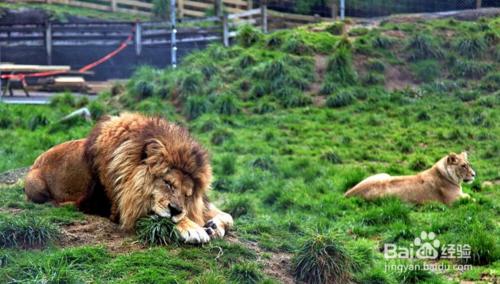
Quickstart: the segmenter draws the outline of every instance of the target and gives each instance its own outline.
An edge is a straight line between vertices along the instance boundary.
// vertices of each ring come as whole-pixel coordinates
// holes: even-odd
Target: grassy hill
[[[180,245],[152,246],[141,244],[134,235],[121,236],[107,220],[84,216],[71,207],[55,207],[25,203],[20,184],[0,189],[0,282],[15,281],[165,283],[271,283],[292,281],[293,277],[320,282],[333,274],[340,283],[351,279],[359,283],[454,283],[461,280],[492,281],[499,278],[499,255],[500,123],[500,18],[485,18],[472,22],[464,22],[452,19],[387,21],[374,28],[358,27],[348,23],[321,24],[264,35],[249,27],[242,28],[234,46],[227,48],[216,45],[189,56],[178,69],[157,70],[147,67],[141,67],[125,86],[118,86],[88,105],[96,119],[104,113],[114,114],[126,109],[165,117],[186,126],[211,151],[215,175],[211,198],[236,218],[235,230],[229,238],[201,247]],[[344,198],[342,193],[366,176],[380,171],[398,175],[415,173],[429,167],[446,153],[468,150],[471,162],[478,175],[477,180],[463,189],[475,199],[460,201],[449,207],[435,203],[419,206],[409,205],[394,199],[384,199],[374,202]],[[86,135],[93,124],[82,120],[59,121],[67,112],[89,103],[61,95],[49,106],[14,106],[0,104],[0,171],[29,166],[38,155],[53,145]],[[406,260],[386,260],[381,252],[385,243],[409,247],[422,231],[434,232],[443,244],[470,244],[472,258],[460,261],[441,259],[434,264],[472,265],[472,270],[462,273],[452,268],[435,273],[420,269],[402,271],[386,269],[389,264],[416,264]],[[12,238],[15,231],[24,239]]]

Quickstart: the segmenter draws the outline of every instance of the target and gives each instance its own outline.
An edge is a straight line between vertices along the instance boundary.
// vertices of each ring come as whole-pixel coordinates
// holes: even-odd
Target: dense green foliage
[[[174,245],[144,247],[132,252],[116,252],[105,245],[78,243],[75,248],[61,248],[56,238],[45,250],[0,249],[0,281],[39,282],[175,282],[212,283],[236,282],[259,283],[272,281],[265,269],[271,254],[279,253],[291,256],[290,269],[300,279],[351,279],[360,283],[447,283],[451,281],[491,279],[499,274],[499,219],[500,111],[498,41],[490,40],[499,32],[500,20],[496,18],[469,22],[452,20],[406,23],[384,23],[381,27],[346,38],[327,31],[329,24],[256,36],[248,29],[249,38],[240,38],[242,44],[227,48],[216,45],[187,57],[178,69],[157,70],[147,67],[139,69],[123,90],[103,94],[89,105],[96,117],[105,113],[115,114],[124,109],[165,117],[186,126],[210,150],[214,172],[213,190],[209,194],[212,200],[236,219],[234,233],[238,239],[216,241],[201,247]],[[478,175],[475,183],[463,186],[474,200],[462,200],[450,206],[434,203],[419,206],[404,203],[392,198],[369,202],[355,198],[344,198],[342,193],[370,174],[382,172],[397,175],[411,174],[427,168],[447,153],[470,151],[470,160]],[[17,106],[0,104],[0,140],[9,142],[0,145],[0,171],[29,166],[40,153],[61,142],[86,136],[93,123],[78,120],[62,123],[59,119],[76,108],[79,103],[65,96],[55,99],[52,106]],[[439,264],[474,264],[472,270],[462,274],[451,268],[441,273],[418,269],[411,271],[386,271],[385,264],[394,264],[379,252],[388,242],[408,248],[421,231],[434,232],[443,244],[470,244],[472,258],[462,262],[439,259]],[[30,204],[24,200],[21,186],[0,189],[0,217],[21,228],[20,224],[31,222],[28,213],[58,228],[84,217],[72,207]],[[144,223],[137,236],[145,243],[170,243],[162,232],[170,225],[156,222]],[[461,41],[483,36],[485,46]],[[461,36],[456,42],[449,40],[455,33]],[[341,264],[344,269],[336,270],[332,263]],[[477,57],[478,48],[486,51]],[[402,265],[414,263],[401,259]],[[384,78],[366,80],[370,76]]]

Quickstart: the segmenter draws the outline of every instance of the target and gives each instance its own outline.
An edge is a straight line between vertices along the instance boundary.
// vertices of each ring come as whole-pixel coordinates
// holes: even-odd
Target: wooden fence
[[[10,2],[44,3],[64,4],[72,6],[88,8],[103,11],[122,12],[146,15],[153,15],[153,0],[17,0],[15,1],[11,0]],[[177,0],[177,8],[180,18],[187,17],[206,17],[207,13],[213,12],[215,14],[219,0]],[[220,0],[222,4],[222,9],[228,13],[239,13],[248,10],[252,8],[252,0]]]

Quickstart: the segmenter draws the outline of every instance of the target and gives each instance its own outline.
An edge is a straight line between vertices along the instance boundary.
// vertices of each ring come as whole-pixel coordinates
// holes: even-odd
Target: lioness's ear
[[[457,154],[453,153],[450,153],[447,158],[447,163],[450,164],[457,164],[458,162],[458,158]]]
[[[461,154],[465,160],[468,160],[468,155],[467,151],[463,151]]]

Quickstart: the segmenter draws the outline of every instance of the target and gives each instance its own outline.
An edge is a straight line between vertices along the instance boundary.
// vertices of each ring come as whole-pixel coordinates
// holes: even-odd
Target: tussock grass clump
[[[259,30],[249,25],[243,25],[239,30],[237,35],[236,38],[237,43],[241,46],[245,47],[249,47],[260,41],[263,37],[262,32]]]
[[[264,114],[272,112],[276,110],[277,109],[277,105],[270,101],[266,100],[264,101],[258,102],[256,106],[252,109],[253,113],[260,114]]]
[[[429,270],[424,268],[424,264],[421,262],[413,262],[414,269],[409,269],[397,270],[396,277],[398,283],[405,284],[412,284],[423,283],[428,281],[437,280],[431,283],[439,283],[435,274],[434,274]]]
[[[220,173],[225,176],[232,175],[236,172],[236,161],[235,163],[236,157],[232,155],[227,154],[229,155],[223,155],[220,160]]]
[[[211,143],[215,145],[220,145],[224,143],[226,141],[230,139],[234,136],[234,134],[228,130],[224,129],[219,129],[213,132],[211,139]]]
[[[76,265],[64,258],[50,258],[47,260],[39,261],[35,261],[29,265],[25,265],[20,272],[10,279],[10,283],[78,283],[85,282],[76,275],[75,276]]]
[[[16,217],[6,218],[7,217],[0,218],[0,248],[41,248],[46,246],[59,237],[59,229],[44,219],[25,216],[14,216]]]
[[[178,86],[182,96],[197,95],[201,94],[204,83],[205,85],[204,75],[199,71],[193,70],[188,73],[182,73],[178,79]]]
[[[353,265],[352,260],[347,250],[337,236],[321,234],[317,234],[306,238],[302,243],[294,259],[294,275],[297,280],[309,283],[318,283],[316,284],[330,283],[334,284],[339,283],[349,283],[352,278],[352,273]]]
[[[308,45],[302,39],[298,37],[292,37],[287,40],[283,46],[283,51],[297,55],[306,55],[312,53],[313,49]]]
[[[235,218],[239,218],[244,216],[249,217],[251,217],[255,215],[256,208],[253,199],[249,197],[245,196],[241,196],[234,199],[227,203],[225,207],[225,211],[227,212]]]
[[[411,68],[417,80],[421,82],[431,82],[440,77],[441,73],[440,70],[440,66],[436,60],[422,60],[412,64]]]
[[[412,159],[411,159],[409,167],[411,170],[418,171],[422,171],[426,169],[430,166],[430,164],[427,159],[423,156],[418,155]]]
[[[74,96],[70,93],[69,92],[65,92],[61,94],[58,94],[50,99],[50,106],[55,107],[63,107],[61,106],[73,107],[75,106],[76,100]]]
[[[211,104],[208,98],[204,96],[189,96],[186,100],[186,101],[183,107],[184,113],[185,116],[189,119],[195,119],[204,114],[205,113],[209,112],[210,108],[211,108]]]
[[[91,114],[92,118],[93,119],[97,121],[98,120],[104,115],[107,113],[108,109],[104,103],[98,100],[95,100],[91,102],[90,103],[88,107],[88,108]]]
[[[255,65],[257,62],[256,58],[253,55],[249,54],[245,54],[241,56],[238,61],[238,66],[244,69],[251,66]]]
[[[167,245],[179,243],[180,239],[180,235],[178,233],[172,220],[168,218],[163,218],[156,215],[152,215],[147,217],[142,218],[137,222],[136,229],[136,233],[139,240],[143,243],[147,245]]]
[[[384,72],[385,70],[385,65],[381,60],[377,59],[371,59],[367,62],[366,66],[368,69],[368,70],[376,72]]]
[[[326,101],[326,106],[331,108],[335,108],[344,107],[353,104],[356,100],[354,96],[351,92],[347,91],[342,91],[339,93],[328,97]]]
[[[382,35],[381,35],[374,37],[371,43],[372,45],[372,47],[380,49],[386,49],[390,48],[396,44],[397,40],[394,38]]]
[[[325,30],[331,34],[334,35],[341,35],[344,33],[345,25],[344,23],[339,21],[340,22],[335,22],[328,26]]]
[[[471,79],[480,79],[489,72],[493,68],[491,64],[489,64],[472,60],[457,60],[452,69],[452,74],[457,77],[463,77]]]
[[[235,283],[250,284],[260,283],[264,279],[263,275],[260,271],[259,265],[254,262],[242,262],[234,265],[231,269],[230,273],[230,277]]]
[[[277,169],[276,165],[272,158],[268,156],[264,156],[266,157],[260,157],[251,162],[251,166],[255,168],[258,168],[262,170],[269,171],[276,171]]]
[[[343,161],[340,155],[334,151],[330,150],[330,151],[325,152],[321,155],[321,159],[322,159],[329,162],[333,164],[342,164],[343,162]]]
[[[127,96],[135,101],[137,101],[153,96],[155,87],[154,83],[158,76],[160,71],[149,66],[142,66],[136,70],[130,80],[127,84],[127,90],[128,88]]]
[[[456,51],[461,55],[467,57],[471,59],[482,57],[485,52],[487,48],[487,45],[484,39],[478,35],[473,35],[461,38],[456,42],[455,47]]]
[[[342,85],[354,85],[357,80],[357,76],[356,72],[353,67],[352,62],[352,58],[351,51],[347,48],[340,48],[328,59],[327,74],[327,79]]]
[[[33,131],[40,127],[46,126],[49,122],[47,118],[44,114],[37,114],[35,115],[29,119],[28,126],[28,130],[29,128],[32,132]]]
[[[461,100],[463,102],[468,102],[476,100],[480,95],[478,92],[474,91],[459,91],[455,93],[455,96]]]
[[[480,85],[481,89],[485,90],[486,91],[493,92],[499,90],[500,90],[500,72],[493,72],[495,73],[491,73],[486,76],[481,80]]]
[[[285,108],[302,107],[312,104],[312,100],[310,96],[298,92],[294,92],[293,94],[282,99],[281,103]]]
[[[335,83],[329,81],[325,81],[322,85],[320,91],[318,92],[322,95],[330,95],[337,91],[337,88]]]
[[[494,234],[489,233],[481,224],[475,223],[477,224],[472,225],[471,232],[467,233],[464,239],[464,243],[471,246],[471,258],[460,258],[461,262],[469,264],[478,265],[486,265],[494,262],[500,260],[500,249],[497,243]]]
[[[227,115],[232,115],[237,114],[240,112],[240,108],[238,99],[232,94],[223,94],[218,96],[215,100],[214,107],[216,112],[220,114]]]
[[[432,38],[426,35],[422,34],[416,34],[412,37],[411,37],[406,47],[409,53],[409,60],[413,61],[425,59],[438,59],[443,57],[443,52],[440,47],[436,44]]]

